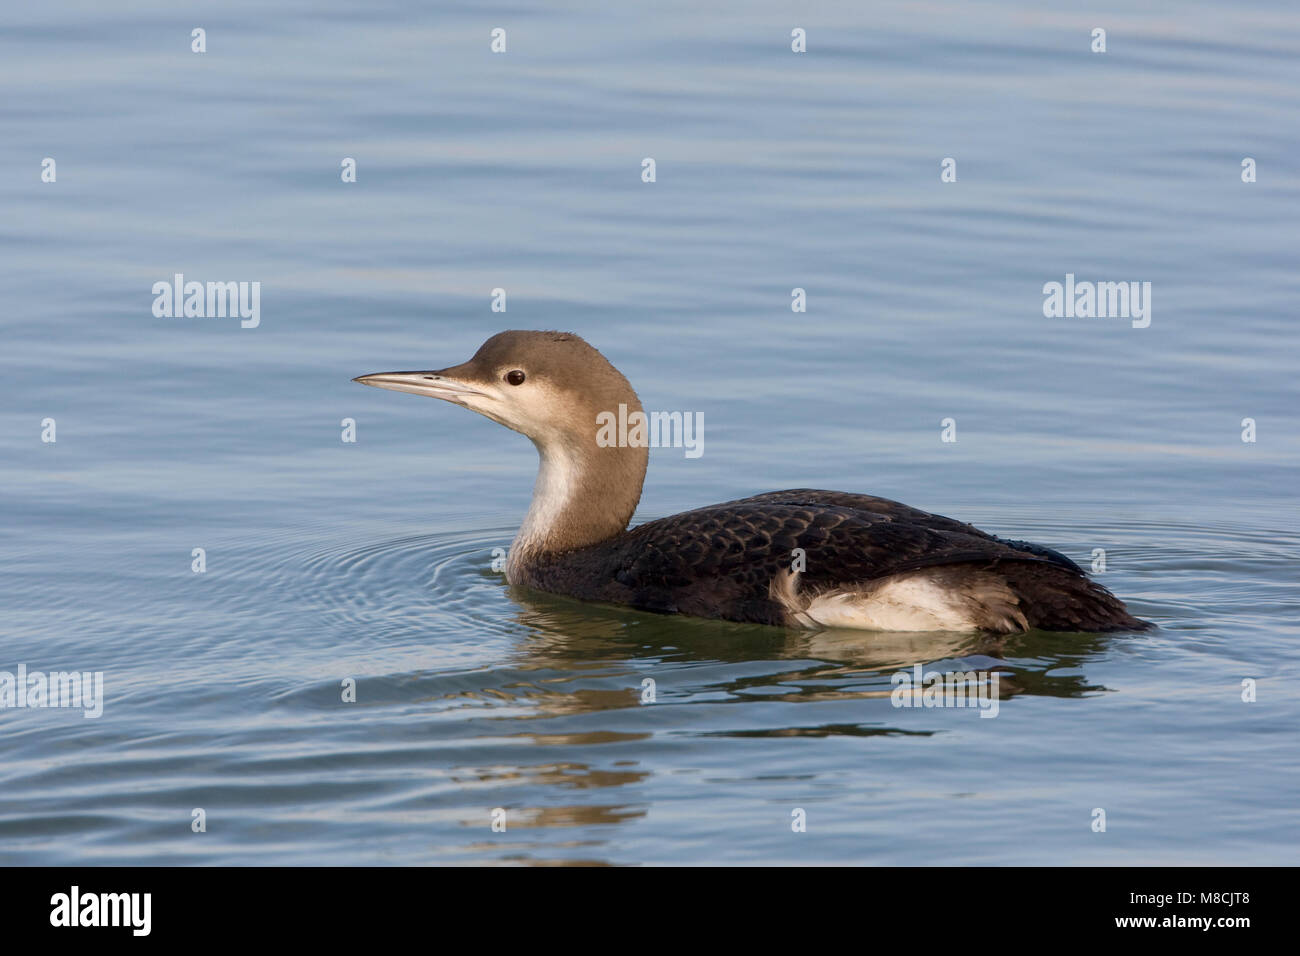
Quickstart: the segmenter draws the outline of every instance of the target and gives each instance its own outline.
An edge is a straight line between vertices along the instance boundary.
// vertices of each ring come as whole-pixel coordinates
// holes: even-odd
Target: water
[[[1294,863],[1297,832],[1297,598],[1296,248],[1300,19],[1287,2],[1098,4],[1072,12],[1031,3],[727,4],[614,8],[581,3],[411,5],[318,1],[280,4],[46,4],[10,10],[0,46],[0,220],[3,360],[0,668],[103,670],[103,717],[56,709],[0,711],[0,859],[7,863]],[[648,408],[704,413],[705,455],[656,449],[638,521],[765,490],[805,486],[872,492],[1056,547],[1085,563],[1106,550],[1105,583],[1161,629],[1143,635],[979,637],[798,632],[648,615],[509,590],[490,566],[526,508],[536,462],[528,441],[456,407],[350,384],[357,373],[456,364],[501,327],[570,329],[587,337],[630,377]],[[910,665],[1005,671],[999,714],[890,706],[890,674]],[[261,322],[153,317],[151,286],[179,272],[199,281],[260,281]],[[1065,277],[1152,282],[1152,320],[1044,318],[1042,286]],[[808,30],[808,54],[789,52],[792,27]],[[487,50],[494,26],[507,28],[507,54]],[[1108,29],[1108,53],[1088,51],[1095,26]],[[206,28],[208,53],[189,52],[194,26]],[[940,183],[942,158],[957,159],[957,183]],[[495,287],[508,290],[506,316],[488,307]],[[340,182],[342,158],[357,160],[358,182]],[[1258,183],[1241,182],[1242,158],[1257,160]],[[807,314],[790,312],[793,288],[807,290]],[[57,160],[57,182],[40,182],[42,158]],[[642,158],[656,159],[657,182],[640,182]],[[956,420],[957,443],[939,441],[943,418]],[[658,702],[640,703],[643,679],[654,678]],[[42,419],[55,419],[57,443],[41,442]]]

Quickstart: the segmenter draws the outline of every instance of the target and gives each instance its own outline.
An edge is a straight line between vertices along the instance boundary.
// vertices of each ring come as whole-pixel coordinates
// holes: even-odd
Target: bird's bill
[[[447,374],[450,370],[432,371],[401,371],[377,373],[356,377],[352,381],[379,388],[428,396],[462,404],[477,396],[486,396],[483,391]]]

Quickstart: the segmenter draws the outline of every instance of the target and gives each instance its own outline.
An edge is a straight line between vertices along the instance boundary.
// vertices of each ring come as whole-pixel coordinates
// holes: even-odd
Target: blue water
[[[103,716],[67,709],[0,709],[0,861],[7,863],[882,863],[1294,863],[1300,826],[1297,424],[1300,15],[1291,3],[881,3],[439,4],[308,2],[12,6],[0,39],[0,391],[0,669],[103,671]],[[1103,582],[1160,629],[1116,637],[1033,633],[1010,638],[796,631],[640,614],[509,589],[491,564],[528,506],[536,458],[527,440],[459,408],[351,384],[363,372],[455,365],[502,327],[578,331],[626,373],[648,408],[703,413],[704,455],[656,448],[637,521],[764,490],[809,486],[875,493],[1058,548],[1086,565],[1104,548]],[[911,665],[1004,672],[999,714],[890,706],[891,674]],[[1043,284],[1081,280],[1151,282],[1151,320],[1044,317]],[[187,280],[261,282],[260,320],[155,317],[153,283]],[[492,28],[507,29],[506,53],[489,51]],[[1107,52],[1090,52],[1092,28],[1107,29]],[[190,52],[192,28],[206,29],[207,53]],[[790,51],[792,28],[807,30],[807,53]],[[940,182],[943,158],[956,159],[957,182]],[[492,289],[506,289],[507,313],[491,311]]]

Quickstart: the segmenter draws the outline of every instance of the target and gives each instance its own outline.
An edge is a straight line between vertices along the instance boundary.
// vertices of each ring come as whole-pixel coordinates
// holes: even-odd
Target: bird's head
[[[505,331],[490,337],[466,363],[436,370],[384,372],[360,376],[353,380],[366,385],[438,398],[465,407],[527,436],[542,448],[557,444],[596,448],[597,416],[603,412],[618,413],[620,403],[630,412],[642,408],[629,382],[603,355],[576,334],[546,331]]]

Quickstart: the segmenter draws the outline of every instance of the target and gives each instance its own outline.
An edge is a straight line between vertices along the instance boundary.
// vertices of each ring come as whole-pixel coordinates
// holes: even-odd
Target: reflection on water
[[[566,671],[608,661],[634,667],[626,672],[635,682],[650,668],[634,669],[638,661],[654,667],[733,664],[743,665],[743,675],[695,689],[715,701],[758,702],[865,701],[891,698],[893,675],[920,663],[926,673],[1000,672],[1000,699],[1023,693],[1061,697],[1079,696],[1106,689],[1088,682],[1081,669],[1091,655],[1103,652],[1107,636],[1037,632],[1023,635],[869,632],[847,629],[800,630],[646,614],[609,606],[591,605],[514,586],[508,594],[522,609],[515,619],[529,630],[513,660],[518,668]],[[557,703],[564,711],[643,706],[641,685],[634,683],[624,692],[590,697],[575,692]],[[848,725],[822,728],[787,727],[753,732],[773,735],[895,733],[897,729]],[[541,703],[539,716],[553,716],[555,702]]]

